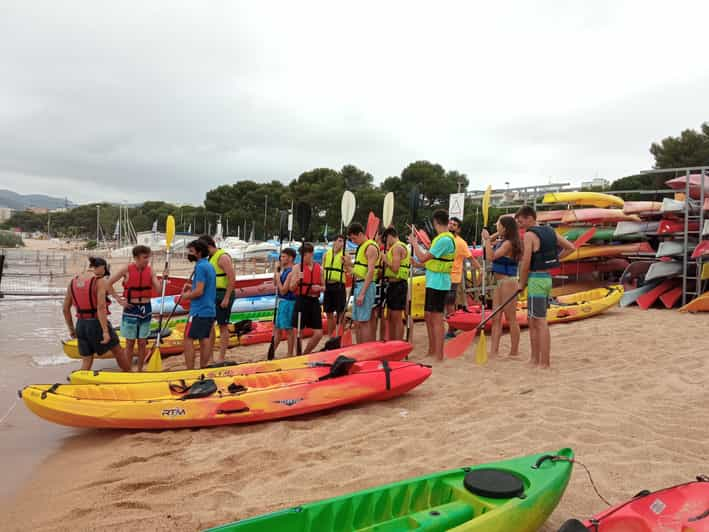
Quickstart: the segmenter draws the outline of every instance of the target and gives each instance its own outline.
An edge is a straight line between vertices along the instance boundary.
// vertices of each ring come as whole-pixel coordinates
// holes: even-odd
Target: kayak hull
[[[583,246],[561,259],[561,263],[590,258],[601,257],[608,257],[646,253],[654,253],[653,249],[648,242],[633,243],[614,245],[593,245]]]
[[[291,532],[350,531],[392,531],[420,530],[465,532],[534,532],[544,523],[558,503],[566,488],[573,467],[569,461],[573,456],[571,449],[560,449],[555,455],[563,457],[564,461],[544,461],[537,470],[534,466],[543,455],[537,455],[435,473],[266,514],[210,529],[210,532],[266,532],[287,531]],[[466,482],[466,478],[475,477],[482,470],[498,472],[515,477],[523,482],[524,490],[523,497],[500,498],[478,495]]]
[[[622,208],[625,202],[622,198],[613,195],[595,192],[585,192],[581,191],[575,192],[562,192],[548,193],[544,195],[542,202],[546,204],[551,203],[565,203],[573,205],[590,206],[592,207],[605,208],[609,207]]]

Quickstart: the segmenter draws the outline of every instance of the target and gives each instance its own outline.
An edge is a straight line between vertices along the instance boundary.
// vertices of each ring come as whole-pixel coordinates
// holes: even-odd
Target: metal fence
[[[34,250],[32,251],[16,249],[0,249],[0,297],[9,296],[24,296],[33,297],[37,296],[52,297],[64,295],[68,281],[72,274],[73,257],[65,253],[51,252]]]

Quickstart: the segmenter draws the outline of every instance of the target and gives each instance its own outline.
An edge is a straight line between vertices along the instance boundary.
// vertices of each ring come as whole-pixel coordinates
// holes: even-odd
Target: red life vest
[[[76,317],[79,319],[91,319],[97,317],[96,290],[96,279],[94,276],[89,280],[83,279],[79,276],[75,276],[70,285],[73,304],[76,310]]]
[[[312,267],[310,268],[301,263],[302,275],[302,280],[298,288],[298,294],[302,296],[310,296],[311,287],[314,285],[322,285],[321,266],[317,263],[313,263]]]
[[[124,290],[124,296],[129,303],[138,300],[151,297],[152,293],[152,272],[149,265],[140,271],[134,263],[128,264],[128,278],[124,280],[123,284]]]

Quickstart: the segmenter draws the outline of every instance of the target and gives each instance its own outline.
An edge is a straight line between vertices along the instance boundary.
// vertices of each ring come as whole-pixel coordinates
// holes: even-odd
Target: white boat
[[[702,236],[709,236],[709,220],[705,220],[702,232]]]
[[[244,252],[249,243],[244,241],[237,237],[226,237],[221,244],[221,248],[225,251],[231,256],[232,260],[242,260],[244,257]]]
[[[682,201],[669,198],[664,198],[662,202],[661,213],[672,213],[679,214],[684,213],[685,209],[685,201]],[[689,211],[691,214],[695,214],[699,211],[699,206],[698,202],[690,199],[689,202]]]
[[[654,280],[661,279],[678,275],[682,273],[682,263],[678,261],[662,261],[653,263],[648,270],[644,280],[647,283]]]
[[[684,247],[684,241],[680,239],[673,240],[667,240],[660,243],[656,254],[656,258],[676,256],[680,256],[693,251],[697,245],[697,241],[688,241],[688,246],[686,250]]]
[[[660,221],[652,221],[638,222],[626,221],[624,222],[619,222],[616,226],[614,233],[614,237],[617,237],[634,234],[641,234],[657,232]]]
[[[258,243],[254,243],[248,244],[244,250],[243,258],[247,260],[252,259],[260,259],[265,260],[271,252],[278,252],[279,246],[271,242],[260,242]]]

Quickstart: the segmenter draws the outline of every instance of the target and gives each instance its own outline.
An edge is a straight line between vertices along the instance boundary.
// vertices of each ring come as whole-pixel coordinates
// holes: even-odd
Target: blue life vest
[[[492,265],[492,272],[508,276],[516,276],[518,272],[518,262],[509,257],[504,256],[497,259],[493,260]],[[500,241],[493,247],[493,251],[496,251],[505,241]]]

